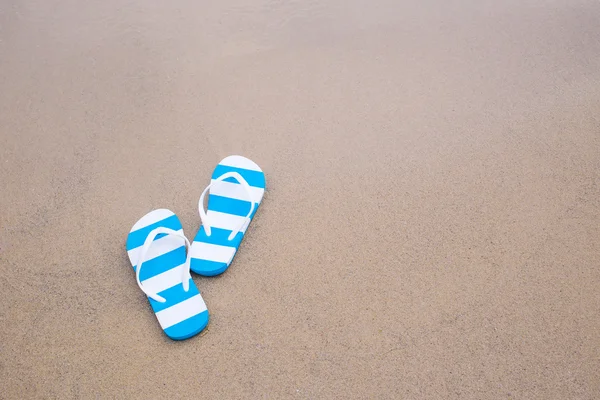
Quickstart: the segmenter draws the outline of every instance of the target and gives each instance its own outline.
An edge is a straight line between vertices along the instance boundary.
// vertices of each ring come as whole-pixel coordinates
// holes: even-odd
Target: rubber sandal
[[[180,221],[172,211],[164,209],[157,209],[147,214],[135,223],[128,236],[126,248],[132,265],[136,274],[136,280],[139,287],[146,295],[162,329],[167,336],[174,340],[181,340],[189,338],[201,332],[208,325],[209,315],[204,300],[191,278],[189,267],[190,265],[189,241],[184,235]],[[186,246],[188,250],[186,256]]]
[[[213,172],[211,182],[201,194],[198,205],[202,225],[192,243],[191,248],[191,270],[198,274],[206,276],[214,276],[223,273],[230,265],[236,253],[248,227],[262,200],[265,189],[265,175],[257,164],[245,157],[234,155],[222,160]],[[207,211],[204,210],[204,197],[208,193]]]

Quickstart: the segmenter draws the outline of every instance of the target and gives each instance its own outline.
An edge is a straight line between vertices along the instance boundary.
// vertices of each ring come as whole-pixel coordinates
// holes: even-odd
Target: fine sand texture
[[[600,399],[600,3],[596,0],[226,0],[216,1],[102,0],[0,0],[0,399]],[[151,209],[169,208],[179,216],[187,236],[193,238],[200,224],[196,203],[218,161],[232,153],[249,157],[265,170],[268,190],[232,265],[222,277],[194,277],[212,316],[206,332],[185,342],[170,341],[162,332],[144,294],[138,288],[124,245],[131,226]]]

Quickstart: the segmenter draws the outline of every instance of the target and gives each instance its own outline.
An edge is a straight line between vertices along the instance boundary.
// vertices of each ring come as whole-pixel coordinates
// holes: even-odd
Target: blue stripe
[[[191,337],[197,334],[203,330],[207,325],[209,321],[209,314],[207,310],[203,312],[185,320],[168,328],[164,330],[165,334],[170,338],[174,340],[183,340]]]
[[[155,229],[159,227],[164,227],[169,228],[174,230],[178,230],[182,229],[181,223],[175,214],[169,217],[148,226],[132,232],[130,232],[127,241],[126,249],[128,251],[143,245],[150,232]],[[155,240],[165,235],[163,234],[157,236]]]
[[[263,172],[250,170],[239,168],[232,167],[219,164],[214,171],[211,179],[216,179],[222,175],[228,172],[236,172],[240,174],[248,183],[251,187],[265,188],[265,177]],[[224,180],[227,182],[238,183],[234,178],[229,178]]]
[[[225,197],[214,195],[210,195],[208,203],[208,210],[220,212],[244,217],[248,214],[251,208],[252,203],[246,201]],[[259,205],[256,203],[255,208]]]
[[[143,262],[140,274],[140,281],[146,280],[171,269],[184,263],[186,259],[186,250],[185,245],[153,259]],[[134,271],[135,269],[137,266],[134,266]]]
[[[208,205],[207,209],[211,211],[216,211],[224,213],[229,214],[245,217],[250,209],[252,203],[248,202],[214,195],[209,195]],[[250,219],[253,219],[261,203],[256,203],[253,211],[251,215],[250,214]]]
[[[179,284],[175,286],[163,291],[157,294],[165,298],[166,302],[162,303],[149,298],[152,307],[155,313],[170,307],[190,298],[200,293],[192,280],[191,279],[188,292],[185,292],[183,288],[183,284]]]
[[[205,230],[202,225],[193,241],[200,242],[218,245],[233,247],[237,248],[243,238],[244,234],[243,232],[239,232],[230,242],[228,239],[229,235],[232,234],[230,230],[221,229],[217,228],[211,228],[211,235],[207,237]]]
[[[228,267],[227,263],[215,262],[211,261],[192,258],[191,261],[191,269],[193,272],[201,274],[207,276],[212,276],[217,275],[225,271]]]

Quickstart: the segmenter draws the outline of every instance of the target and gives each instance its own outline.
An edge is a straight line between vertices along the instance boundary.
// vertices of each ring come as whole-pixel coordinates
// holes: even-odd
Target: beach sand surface
[[[600,393],[600,3],[596,0],[294,0],[152,1],[0,0],[0,351],[0,399],[8,399],[545,399],[599,399]],[[144,294],[138,288],[124,245],[131,226],[152,208],[170,208],[180,217],[187,236],[194,237],[200,223],[196,204],[218,161],[233,153],[249,157],[265,170],[268,190],[231,267],[219,278],[194,277],[212,316],[204,334],[183,342],[171,342],[162,332]]]

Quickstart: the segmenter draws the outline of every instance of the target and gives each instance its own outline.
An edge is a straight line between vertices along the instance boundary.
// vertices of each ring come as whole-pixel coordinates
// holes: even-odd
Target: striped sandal
[[[180,221],[172,211],[164,209],[158,209],[147,214],[135,224],[129,233],[126,246],[129,258],[135,271],[137,284],[146,295],[162,329],[167,336],[174,340],[181,340],[189,338],[201,332],[208,325],[209,315],[204,300],[191,278],[189,267],[190,263],[190,243],[184,235]],[[186,256],[186,247],[188,251]]]
[[[265,190],[265,175],[258,165],[245,157],[233,155],[223,159],[217,166],[213,173],[211,182],[201,194],[198,206],[202,224],[191,246],[191,271],[204,276],[214,276],[223,273],[230,265],[237,251],[246,231],[260,204]],[[207,211],[204,210],[204,198],[208,191],[208,202]]]

